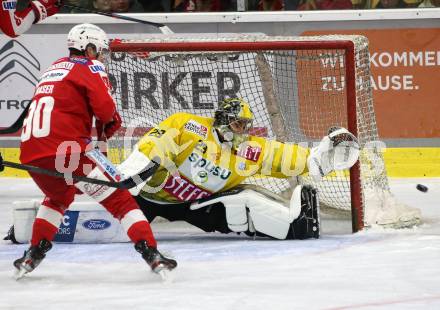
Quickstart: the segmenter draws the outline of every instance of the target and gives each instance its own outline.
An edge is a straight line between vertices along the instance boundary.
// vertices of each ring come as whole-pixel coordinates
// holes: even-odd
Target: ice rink
[[[180,223],[166,223],[152,224],[159,243],[159,249],[174,256],[179,263],[173,283],[163,283],[158,276],[151,273],[149,268],[129,243],[91,245],[55,244],[41,265],[32,273],[20,281],[14,281],[12,261],[21,256],[27,245],[13,245],[6,241],[0,242],[0,309],[192,309],[217,310],[340,309],[440,309],[440,179],[412,179],[408,180],[391,180],[392,191],[403,201],[422,210],[423,224],[417,228],[402,230],[375,229],[355,234],[343,233],[349,227],[348,223],[322,221],[322,238],[318,240],[290,241],[256,240],[234,235],[208,234]],[[0,237],[5,235],[11,223],[11,205],[14,200],[38,199],[41,194],[29,179],[0,179]],[[425,184],[430,188],[426,194],[416,190],[416,183]]]

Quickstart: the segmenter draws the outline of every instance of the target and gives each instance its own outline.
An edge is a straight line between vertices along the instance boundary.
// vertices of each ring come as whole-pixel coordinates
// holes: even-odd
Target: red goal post
[[[176,112],[183,111],[211,117],[218,102],[223,98],[232,94],[244,98],[251,106],[256,117],[254,133],[285,142],[318,142],[331,126],[343,126],[358,137],[362,148],[360,160],[348,173],[339,172],[316,184],[306,175],[290,181],[261,177],[249,178],[249,183],[257,184],[288,198],[292,188],[297,182],[311,184],[318,189],[320,200],[325,210],[351,210],[353,233],[374,222],[365,222],[367,189],[389,193],[389,187],[382,155],[376,147],[366,149],[367,144],[378,141],[371,86],[368,41],[362,36],[281,37],[242,35],[230,35],[223,37],[195,37],[158,36],[140,40],[116,40],[111,43],[111,59],[108,68],[121,114],[127,127],[148,128]],[[114,161],[124,160],[127,135],[125,130],[111,142],[116,151]]]

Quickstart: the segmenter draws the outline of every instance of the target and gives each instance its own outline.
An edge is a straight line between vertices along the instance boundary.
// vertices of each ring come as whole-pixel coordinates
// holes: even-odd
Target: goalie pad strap
[[[254,228],[258,232],[277,239],[285,239],[289,230],[290,225],[299,214],[301,206],[297,199],[293,199],[289,206],[284,205],[278,201],[269,198],[262,194],[252,190],[245,190],[237,194],[224,197],[221,201],[225,208],[228,226],[232,231],[239,232],[245,232],[250,228]],[[297,190],[301,191],[300,185]],[[294,197],[299,196],[294,194]]]
[[[249,227],[248,222],[248,212],[245,205],[241,202],[237,201],[234,203],[230,202],[226,204],[222,202],[225,208],[225,212],[226,220],[228,226],[232,231],[237,232],[243,232],[247,231]]]

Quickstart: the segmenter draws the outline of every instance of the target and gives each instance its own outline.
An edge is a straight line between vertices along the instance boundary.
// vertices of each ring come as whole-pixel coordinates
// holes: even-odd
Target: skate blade
[[[164,268],[155,272],[161,277],[161,278],[164,283],[168,284],[173,282],[174,280],[174,273],[169,270]]]
[[[21,268],[16,270],[15,269],[14,276],[15,280],[17,281],[21,279],[28,273],[25,269]]]

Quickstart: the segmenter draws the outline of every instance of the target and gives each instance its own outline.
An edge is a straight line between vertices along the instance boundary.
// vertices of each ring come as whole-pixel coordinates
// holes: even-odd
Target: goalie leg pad
[[[60,226],[54,240],[55,242],[80,243],[98,243],[121,242],[128,242],[129,240],[123,227],[109,212],[95,202],[89,201],[85,202],[74,202],[65,213]],[[31,239],[33,223],[37,215],[38,210],[41,205],[39,201],[35,200],[31,201],[18,201],[14,202],[13,213],[13,231],[10,236],[18,243],[27,243]]]
[[[299,228],[295,231],[295,235],[292,234],[293,228],[292,224],[296,218],[303,218],[308,208],[301,209],[303,205],[312,205],[303,201],[304,196],[302,186],[296,186],[289,203],[279,196],[272,193],[268,194],[265,190],[255,186],[244,186],[220,194],[206,201],[193,203],[189,206],[191,210],[201,210],[207,206],[216,203],[221,203],[225,209],[225,217],[228,229],[234,232],[243,232],[249,235],[262,235],[282,240],[297,237],[306,238],[307,234],[301,233]],[[317,199],[315,195],[314,205],[315,219],[318,215]],[[315,231],[317,230],[319,236],[319,221],[315,221]],[[303,223],[302,219],[294,223],[299,227],[297,223]],[[310,189],[306,186],[305,193]],[[307,212],[307,218],[311,216]],[[316,231],[314,235],[316,238]]]
[[[249,189],[246,189],[236,194],[219,198],[225,207],[226,213],[226,218],[229,229],[235,232],[243,232],[250,233],[254,232],[268,236],[277,239],[286,239],[292,223],[295,218],[300,212],[300,203],[291,203],[288,207],[281,201],[276,200],[257,191]]]
[[[319,212],[319,204],[316,190],[310,186],[302,186],[301,191],[301,210],[299,215],[292,223],[290,228],[286,239],[298,239],[319,238],[320,234],[320,230],[319,225],[320,225]]]
[[[146,217],[151,221],[157,216],[163,217],[171,221],[183,220],[207,232],[218,231],[223,233],[242,232],[251,235],[261,235],[283,240],[288,239],[319,238],[319,209],[316,191],[310,187],[297,186],[288,205],[282,200],[252,189],[234,190],[232,194],[226,192],[223,196],[218,195],[201,203],[161,204],[137,196],[136,200]]]
[[[241,232],[262,234],[277,239],[296,239],[319,238],[319,207],[317,193],[315,189],[309,186],[297,186],[294,191],[288,206],[279,201],[253,190],[245,190],[235,195],[223,197],[222,202],[225,207],[228,226],[232,231]]]
[[[25,243],[29,241],[31,237],[33,223],[37,215],[38,209],[41,203],[42,202],[35,200],[30,201],[20,201],[14,202],[13,215],[14,239],[19,243]]]

